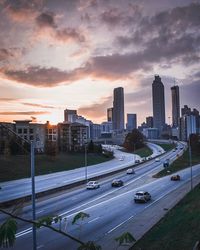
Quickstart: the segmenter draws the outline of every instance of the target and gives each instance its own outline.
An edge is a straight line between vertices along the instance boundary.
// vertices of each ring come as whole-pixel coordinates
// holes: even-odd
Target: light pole
[[[1,126],[12,134],[16,137],[21,138],[19,139],[30,145],[30,153],[31,171],[31,175],[32,193],[32,220],[35,221],[36,219],[36,215],[35,198],[35,162],[34,155],[35,157],[34,148],[34,143],[32,140],[31,143],[25,139],[19,136],[19,135],[9,128],[2,124],[1,125]],[[37,246],[36,231],[36,227],[33,223],[32,229],[33,237],[33,250],[37,250]]]
[[[191,135],[192,134],[189,134],[189,138],[188,142],[189,146],[189,160],[190,172],[191,186],[191,191],[193,188],[193,174],[192,165],[192,161],[191,146],[191,137],[190,139]]]
[[[85,176],[86,184],[88,180],[87,173],[87,145],[85,142]]]
[[[34,143],[35,142],[31,141],[31,146],[30,144],[31,148],[31,178],[32,182],[31,180],[32,186],[32,218],[34,222],[36,219],[36,215],[35,198],[35,168],[34,149],[35,151],[34,147]],[[37,248],[36,231],[36,226],[34,223],[32,227],[33,235],[33,250],[36,250]]]

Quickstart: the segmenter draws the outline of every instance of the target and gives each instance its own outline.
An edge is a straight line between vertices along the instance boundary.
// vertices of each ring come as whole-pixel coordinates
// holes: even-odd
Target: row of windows
[[[23,128],[22,130],[22,128],[18,128],[17,133],[19,134],[23,134],[21,133],[26,134],[28,133],[28,129],[27,128]],[[31,134],[35,133],[34,132],[34,131],[31,127],[29,130],[30,135]]]

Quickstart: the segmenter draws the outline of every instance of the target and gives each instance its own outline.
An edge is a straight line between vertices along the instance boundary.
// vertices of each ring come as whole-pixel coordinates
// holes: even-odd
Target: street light
[[[87,144],[85,143],[84,147],[85,145],[85,176],[86,184],[88,180],[87,173]]]
[[[35,198],[35,167],[34,150],[34,143],[33,141],[29,142],[29,141],[19,136],[19,135],[9,128],[2,124],[1,125],[2,127],[13,134],[15,135],[13,136],[19,137],[21,140],[30,145],[30,149],[31,173],[32,192],[32,218],[34,222],[36,219],[36,215]],[[36,225],[34,224],[32,225],[33,241],[33,250],[37,250],[37,246],[36,231]]]
[[[191,146],[191,137],[190,139],[191,135],[190,133],[188,142],[189,146],[189,160],[190,172],[191,186],[191,191],[193,188],[193,176],[192,161]]]

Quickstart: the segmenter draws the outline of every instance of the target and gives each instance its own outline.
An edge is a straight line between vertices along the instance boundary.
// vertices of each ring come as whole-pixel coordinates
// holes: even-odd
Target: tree
[[[191,134],[190,136],[190,140],[191,148],[192,152],[198,155],[200,155],[200,135],[196,134]]]
[[[57,154],[57,147],[56,142],[50,141],[46,141],[45,147],[45,151],[46,155],[47,155],[52,159],[50,160],[54,160]]]
[[[117,248],[121,246],[129,245],[129,244],[134,242],[137,240],[128,232],[126,232],[124,233],[118,237],[114,239],[119,243],[119,244]]]
[[[144,137],[142,133],[138,130],[137,129],[133,129],[131,133],[128,133],[125,139],[123,146],[129,151],[135,151],[135,150],[143,147],[144,145]]]
[[[17,224],[16,220],[19,220],[27,223],[36,225],[37,228],[45,227],[53,231],[71,239],[75,241],[80,244],[80,245],[77,250],[101,250],[101,246],[100,246],[96,244],[92,241],[84,242],[69,234],[64,231],[61,230],[61,227],[58,229],[52,226],[53,223],[60,223],[63,217],[59,216],[47,216],[34,221],[32,220],[23,218],[17,215],[21,211],[22,207],[22,204],[18,204],[12,211],[13,212],[9,212],[5,210],[0,208],[0,212],[9,216],[6,220],[1,226],[0,224],[0,247],[8,248],[13,246],[15,242],[16,237],[15,237],[17,230]],[[115,239],[119,244],[118,247],[123,245],[132,243],[132,242],[136,241],[134,237],[128,232],[126,232],[121,235]],[[88,214],[83,212],[79,212],[73,219],[72,224],[76,224],[81,225],[77,221],[82,221],[86,218],[88,218],[91,216]]]
[[[79,225],[79,238],[80,238],[82,230],[83,221],[85,218],[89,218],[91,216],[88,214],[83,212],[79,212],[73,219],[72,224],[76,224]],[[80,221],[82,222],[79,222]]]
[[[88,143],[88,147],[87,148],[89,153],[93,153],[94,151],[94,144],[92,140]]]

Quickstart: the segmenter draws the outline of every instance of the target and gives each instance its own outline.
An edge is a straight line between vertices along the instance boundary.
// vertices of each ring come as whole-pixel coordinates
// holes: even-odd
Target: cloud
[[[111,8],[111,9],[104,11],[101,15],[101,20],[110,26],[115,26],[119,24],[122,20],[123,18],[122,14],[119,10],[118,8]]]
[[[30,67],[26,68],[28,69],[20,70],[2,70],[2,76],[7,79],[16,81],[17,82],[40,87],[52,87],[68,81],[68,85],[69,84],[70,76],[67,72],[61,71],[55,68],[42,68],[38,66],[34,66]]]
[[[56,107],[53,106],[40,104],[28,103],[22,103],[23,105],[28,106],[37,107],[50,109],[54,109]]]
[[[45,12],[47,13],[42,13],[38,16],[36,18],[36,24],[41,28],[53,28],[53,29],[57,27],[55,23],[55,19],[54,21],[55,14],[52,12]]]
[[[29,1],[25,0],[19,0],[15,1],[11,0],[6,0],[3,5],[4,9],[4,10],[10,18],[12,20],[16,22],[22,22],[27,21],[34,18],[39,10],[42,8],[43,4],[43,0],[33,0]]]
[[[92,120],[101,121],[104,119],[105,121],[106,119],[106,111],[108,107],[112,106],[112,98],[110,95],[109,97],[105,97],[100,100],[99,101],[98,103],[94,103],[90,105],[81,107],[78,109],[78,113],[79,113],[84,116]]]
[[[6,111],[4,112],[0,112],[0,115],[39,115],[50,114],[50,112],[44,111]]]
[[[86,40],[85,36],[82,31],[79,30],[81,29],[68,27],[60,29],[56,23],[55,19],[56,15],[52,12],[44,12],[39,15],[35,19],[38,30],[38,35],[41,36],[48,36],[56,40],[64,43],[73,42],[82,43],[86,42]]]
[[[20,100],[16,98],[8,98],[4,97],[6,98],[0,97],[0,102],[9,102],[16,101]]]
[[[18,48],[0,48],[0,61],[7,61],[11,59],[18,58],[18,57],[23,55],[24,53],[24,49]]]

